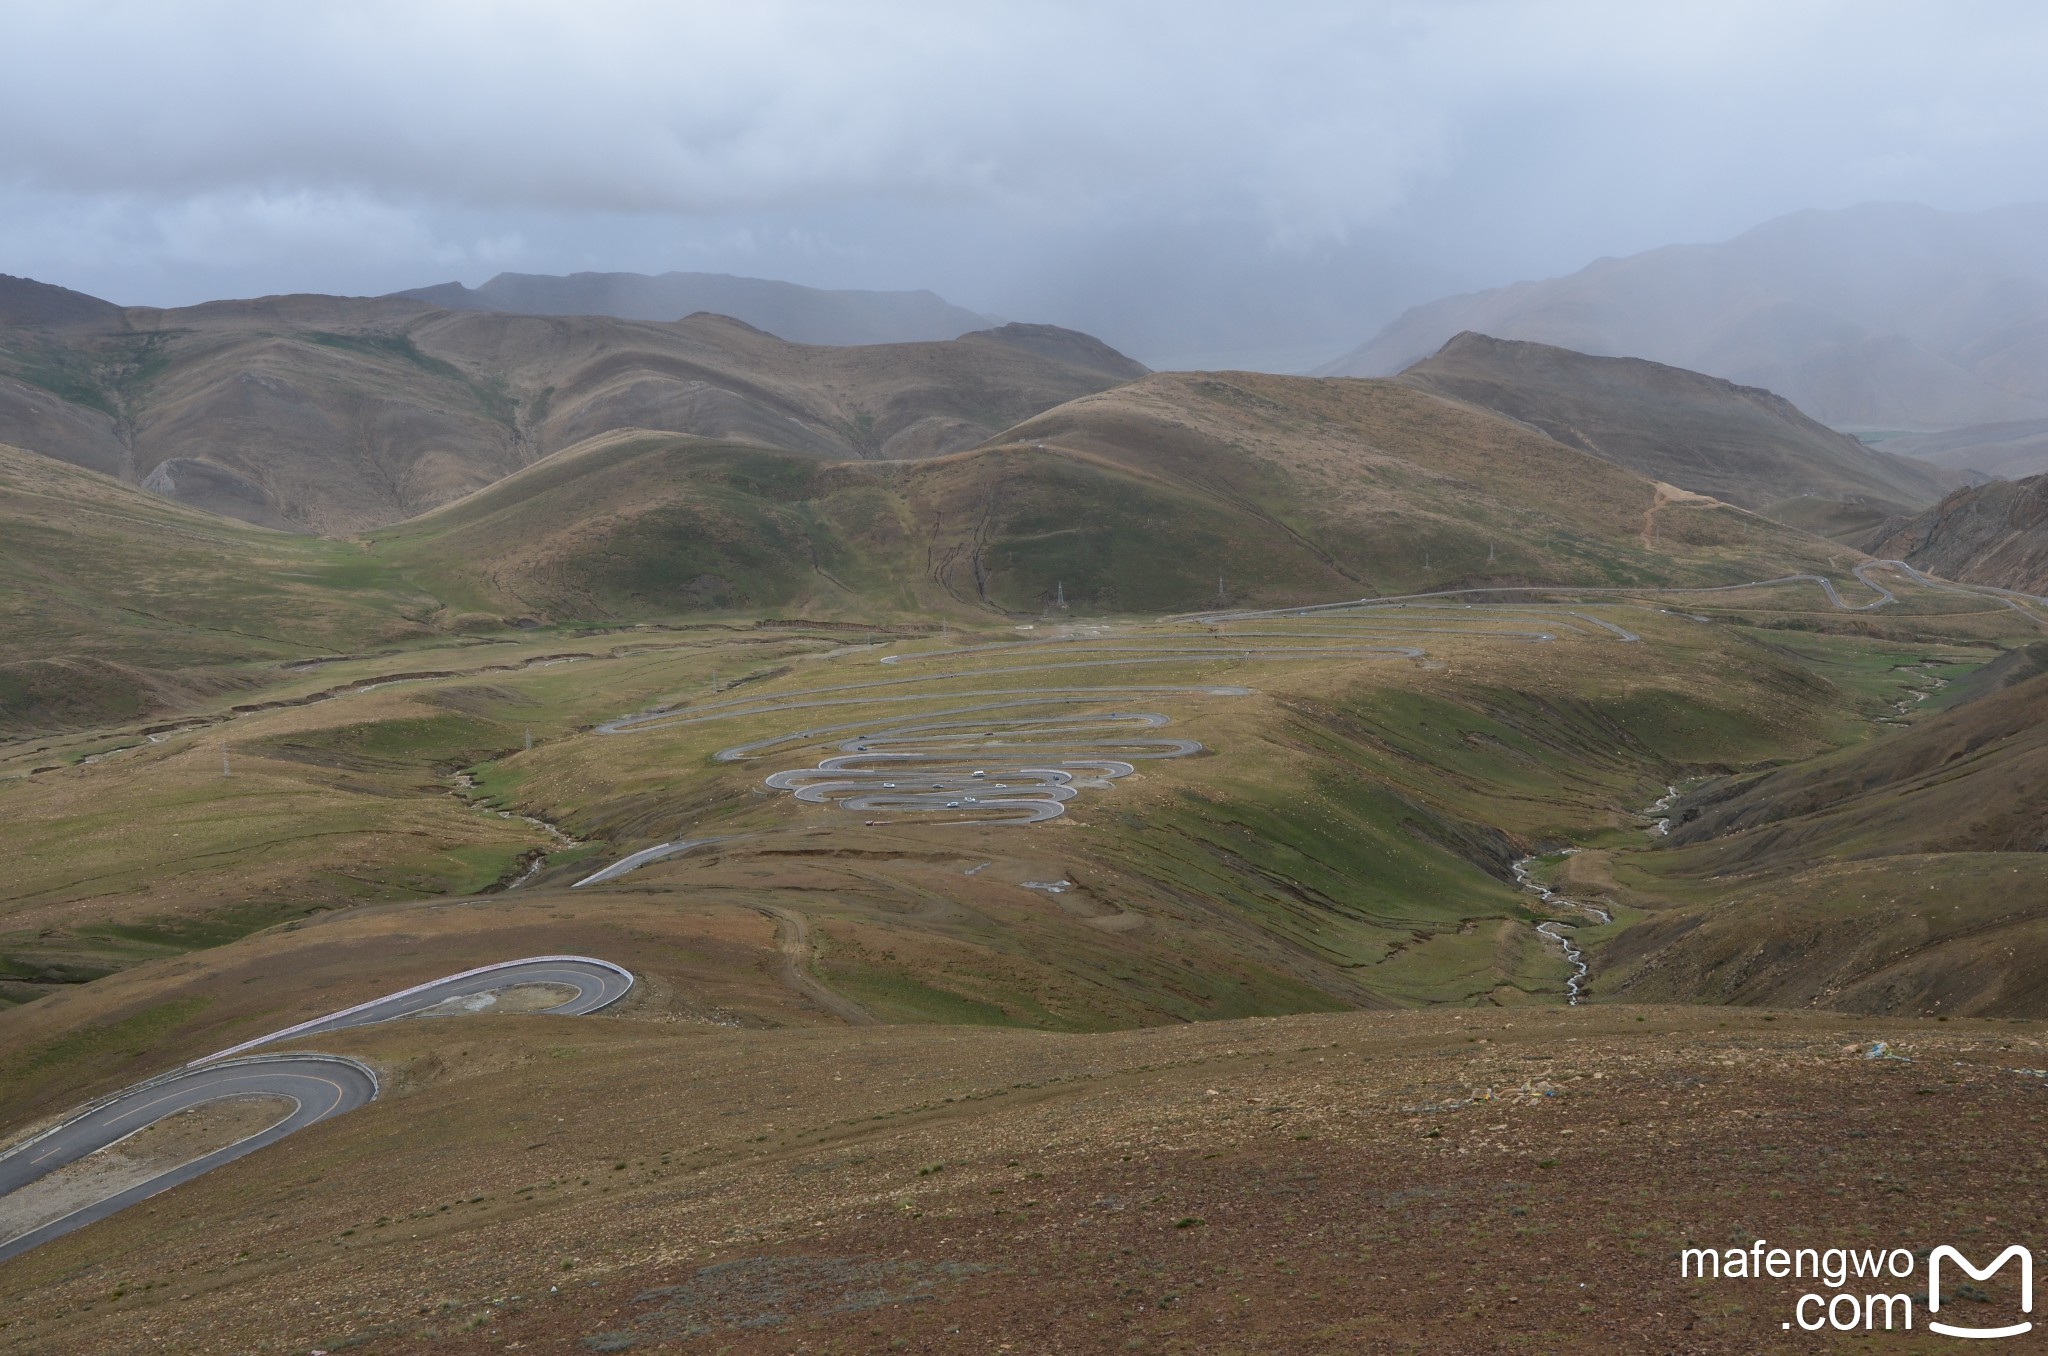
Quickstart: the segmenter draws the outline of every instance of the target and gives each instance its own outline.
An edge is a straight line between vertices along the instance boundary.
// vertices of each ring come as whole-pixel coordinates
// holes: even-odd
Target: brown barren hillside
[[[623,426],[746,440],[822,457],[920,456],[972,445],[1041,409],[1141,374],[1144,369],[1092,340],[1048,327],[1012,325],[950,341],[828,349],[789,344],[736,321],[705,314],[667,325],[596,317],[532,317],[437,309],[417,300],[287,296],[165,310],[116,308],[38,285],[13,285],[0,309],[0,439],[116,476],[171,498],[259,524],[328,533],[349,533],[411,517],[485,486],[557,449]]]
[[[2020,1233],[2038,1227],[2038,1207],[2013,1195],[2011,1165],[2034,1153],[2041,1024],[1917,1023],[1826,1014],[1656,1008],[1331,1014],[1080,1035],[932,1026],[823,1027],[758,978],[772,960],[772,927],[743,909],[677,911],[624,900],[611,920],[563,921],[511,900],[507,935],[529,951],[633,946],[642,984],[624,1006],[598,1018],[470,1017],[367,1028],[314,1043],[374,1062],[388,1091],[375,1103],[0,1267],[0,1350],[60,1353],[131,1350],[572,1351],[1074,1351],[1228,1349],[1335,1355],[1408,1346],[1458,1353],[1596,1345],[1605,1351],[1740,1353],[1776,1349],[1804,1282],[1682,1279],[1677,1250],[1752,1240],[1913,1242],[1926,1226],[1927,1199]],[[195,962],[117,977],[93,1006],[130,1023],[195,1011],[212,991],[282,1000],[281,960],[304,994],[372,993],[365,971],[422,977],[456,961],[463,913],[414,909],[312,923],[299,936],[255,938]],[[1983,1289],[1987,1314],[2017,1301],[2007,1276]],[[1967,1153],[1943,1134],[1960,1119],[1971,1127]],[[1901,1058],[1864,1058],[1878,1040]]]

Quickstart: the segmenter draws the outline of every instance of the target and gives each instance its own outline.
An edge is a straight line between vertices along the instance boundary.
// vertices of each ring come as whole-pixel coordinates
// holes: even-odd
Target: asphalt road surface
[[[345,1057],[313,1053],[241,1056],[242,1052],[267,1043],[415,1016],[442,1003],[521,985],[545,984],[571,989],[572,997],[546,1010],[546,1015],[580,1015],[598,1011],[623,997],[634,983],[632,973],[612,963],[587,957],[545,956],[500,963],[449,976],[255,1038],[103,1099],[58,1125],[0,1155],[0,1198],[180,1111],[229,1098],[268,1095],[290,1098],[293,1111],[265,1129],[0,1243],[0,1262],[257,1150],[310,1125],[359,1107],[378,1096],[378,1081],[369,1066]]]
[[[0,1262],[262,1148],[302,1128],[363,1105],[378,1095],[377,1077],[366,1065],[337,1056],[309,1054],[252,1057],[185,1071],[132,1088],[0,1159],[0,1197],[178,1112],[230,1097],[272,1095],[290,1098],[295,1106],[285,1117],[257,1133],[0,1243]]]
[[[631,972],[609,962],[586,957],[548,956],[498,963],[439,979],[246,1041],[192,1063],[192,1067],[223,1059],[269,1043],[409,1017],[453,999],[473,996],[521,985],[549,985],[573,989],[573,997],[545,1011],[545,1015],[572,1016],[595,1012],[625,996],[634,983]]]

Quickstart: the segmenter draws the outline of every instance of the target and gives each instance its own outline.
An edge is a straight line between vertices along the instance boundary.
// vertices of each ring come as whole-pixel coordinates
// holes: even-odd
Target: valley
[[[1173,5],[230,3],[0,6],[0,822],[0,1356],[1800,1356],[2038,1346],[2048,1225],[2048,207],[2043,6],[1564,5],[1526,0]]]
[[[592,426],[438,505],[318,536],[231,516],[39,450],[0,449],[8,649],[0,695],[0,1118],[12,1146],[94,1142],[76,1110],[199,1060],[192,1096],[230,1093],[254,1044],[266,1094],[344,1059],[374,1088],[288,1122],[229,1096],[24,1186],[15,1213],[37,1232],[0,1273],[0,1349],[359,1342],[374,1350],[572,1340],[602,1350],[827,1322],[824,1294],[859,1277],[889,1304],[1017,1332],[1025,1292],[1085,1303],[1055,1259],[1093,1235],[1123,1258],[1186,1242],[1145,1312],[1075,1307],[1072,1322],[1178,1342],[1224,1313],[1209,1285],[1318,1187],[1253,1198],[1205,1164],[1357,1194],[1366,1171],[1500,1223],[1445,1239],[1443,1214],[1373,1216],[1380,1237],[1436,1238],[1454,1267],[1505,1246],[1540,1303],[1568,1200],[1546,1185],[1577,1143],[1674,1135],[1671,1090],[1714,1104],[1706,1139],[1732,1153],[1762,1081],[1803,1069],[1816,1091],[1768,1111],[1817,1125],[1833,1097],[1903,1127],[1920,1114],[1862,1055],[1877,1040],[1957,1052],[1955,1096],[2007,1135],[2044,1031],[2034,711],[2048,601],[1852,544],[1941,500],[1940,480],[1819,427],[1782,402],[1689,373],[1475,344],[1395,382],[1136,370],[1081,337],[1017,327],[899,353],[803,349],[702,317],[658,330],[744,356],[752,391],[792,373],[924,373],[914,401],[856,438],[814,447],[760,422]],[[470,971],[545,956],[626,971],[631,992],[571,1025],[557,993]],[[1340,1351],[1367,1330],[1317,1327],[1289,1300],[1260,1310],[1270,1341]],[[418,352],[465,325],[531,335],[530,317],[407,315]],[[434,1020],[323,1021],[417,987]],[[1587,1206],[1618,1212],[1649,1187],[1635,1150]],[[893,441],[940,409],[998,410],[927,445]],[[1737,1349],[1739,1325],[1674,1292],[1711,1349]],[[1958,1162],[1942,1190],[1989,1190]]]

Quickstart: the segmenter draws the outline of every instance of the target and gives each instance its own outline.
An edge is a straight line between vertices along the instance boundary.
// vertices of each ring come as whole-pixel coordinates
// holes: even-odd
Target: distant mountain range
[[[954,306],[930,291],[870,291],[818,289],[785,282],[720,274],[673,271],[659,275],[619,272],[584,272],[564,276],[502,273],[475,289],[454,282],[393,293],[446,309],[541,315],[597,315],[644,321],[675,321],[700,312],[730,316],[793,344],[852,345],[942,340],[1001,325],[1000,319]]]
[[[411,517],[481,488],[575,442],[627,428],[739,440],[827,459],[918,458],[974,446],[1038,411],[1144,374],[1145,368],[1088,336],[1047,326],[1006,325],[939,342],[817,347],[792,344],[732,318],[705,314],[672,323],[449,310],[416,299],[295,296],[216,302],[180,309],[125,308],[32,280],[0,277],[0,440],[99,471],[200,508],[266,526],[343,535]]]
[[[1845,430],[1929,430],[2048,418],[2048,205],[2022,205],[1964,214],[1906,205],[1880,204],[1783,216],[1722,244],[1673,245],[1621,259],[1602,259],[1571,275],[1439,300],[1406,312],[1363,345],[1321,370],[1324,375],[1389,376],[1434,353],[1462,330],[1543,343],[1592,354],[1644,358],[1775,391],[1821,422]]]
[[[2048,418],[2004,423],[1976,425],[1950,430],[1904,434],[1883,439],[1879,445],[1886,451],[1923,460],[1942,467],[1976,472],[1986,476],[2017,479],[2048,472]]]

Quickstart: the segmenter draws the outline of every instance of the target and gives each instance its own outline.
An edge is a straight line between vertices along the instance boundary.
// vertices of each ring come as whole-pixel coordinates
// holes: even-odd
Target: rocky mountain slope
[[[2036,593],[2048,592],[2048,474],[2015,481],[1995,481],[1958,490],[1915,518],[1884,533],[1871,547],[1875,554],[1904,559],[1926,571],[1952,579]]]

